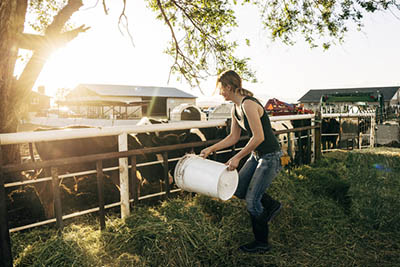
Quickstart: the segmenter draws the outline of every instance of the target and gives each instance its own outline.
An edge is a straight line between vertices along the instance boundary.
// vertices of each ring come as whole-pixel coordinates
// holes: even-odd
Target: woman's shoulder
[[[241,102],[243,108],[253,108],[257,106],[261,106],[260,105],[259,101],[256,98],[247,96],[242,100],[242,104]]]
[[[264,108],[262,105],[256,98],[252,97],[246,97],[242,102],[242,108],[244,113],[247,114],[252,111],[257,111],[257,112],[260,116],[263,114]],[[248,99],[250,100],[247,100]]]
[[[253,96],[247,96],[249,95],[245,96],[242,100],[242,104],[246,102],[251,102],[258,103],[256,104],[262,105],[260,101],[260,100]]]

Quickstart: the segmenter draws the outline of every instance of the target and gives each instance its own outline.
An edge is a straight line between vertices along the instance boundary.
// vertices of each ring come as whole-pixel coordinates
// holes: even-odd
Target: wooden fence
[[[225,126],[226,122],[221,120],[202,122],[195,121],[139,126],[120,126],[99,128],[79,129],[64,131],[54,130],[54,131],[6,134],[0,134],[0,156],[2,145],[30,143],[42,141],[50,141],[91,137],[118,135],[119,145],[119,152],[107,153],[44,161],[2,165],[0,157],[0,220],[1,254],[6,266],[12,266],[11,247],[9,233],[55,222],[58,229],[63,229],[64,220],[89,213],[98,212],[101,230],[105,228],[105,209],[120,206],[122,219],[130,214],[130,204],[134,204],[143,199],[163,195],[168,197],[170,193],[178,190],[170,191],[168,180],[168,163],[179,159],[167,157],[170,151],[198,147],[204,147],[215,143],[220,140],[210,140],[203,142],[199,142],[130,150],[128,150],[127,135],[135,133],[157,132],[221,126]],[[52,181],[52,186],[54,201],[55,218],[44,221],[9,229],[8,226],[5,188],[45,182]],[[59,179],[85,174],[97,174],[98,207],[62,216],[62,206],[59,189]],[[270,117],[271,121],[296,120],[310,119],[312,125],[298,128],[276,131],[277,135],[287,135],[287,153],[291,157],[293,142],[301,143],[306,138],[306,149],[300,153],[306,153],[311,162],[320,156],[321,152],[320,137],[320,120],[315,120],[314,115],[295,115],[293,116],[282,116]],[[136,175],[137,167],[160,163],[160,161],[136,164],[136,157],[144,153],[161,153],[164,170],[165,190],[154,194],[139,197],[136,192],[139,185]],[[120,180],[120,202],[104,205],[104,171],[119,170]],[[4,184],[4,174],[36,169],[49,168],[51,176],[38,179]],[[89,170],[79,173],[59,175],[57,170],[60,166],[76,164],[84,162],[96,162],[96,170]],[[108,168],[102,166],[103,160],[119,158],[119,166]],[[306,131],[306,135],[293,138],[293,133]],[[216,153],[223,153],[232,152],[240,148],[234,148]],[[132,198],[130,198],[129,192],[132,192]]]

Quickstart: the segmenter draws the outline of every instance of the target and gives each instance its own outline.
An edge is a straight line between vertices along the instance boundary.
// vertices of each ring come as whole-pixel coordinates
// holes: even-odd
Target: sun
[[[55,96],[59,88],[71,88],[75,87],[81,78],[79,74],[75,69],[80,64],[76,62],[79,57],[79,49],[75,49],[70,47],[63,47],[54,52],[51,56],[47,61],[38,78],[35,84],[34,88],[37,88],[39,86],[44,86],[46,91],[46,95]]]

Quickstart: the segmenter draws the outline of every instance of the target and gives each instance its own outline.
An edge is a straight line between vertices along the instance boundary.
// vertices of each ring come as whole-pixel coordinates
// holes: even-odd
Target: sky
[[[250,37],[252,46],[241,45],[238,50],[238,56],[250,57],[250,67],[256,71],[257,83],[244,83],[243,87],[248,89],[264,100],[274,97],[287,102],[294,103],[310,89],[321,89],[384,86],[400,86],[400,51],[400,20],[390,13],[367,16],[364,22],[365,26],[361,32],[352,30],[348,33],[343,45],[332,46],[328,51],[312,49],[300,39],[295,46],[288,46],[268,39],[268,34],[263,30],[259,19],[253,8],[238,8],[239,29],[235,30],[232,37],[238,40],[240,44],[244,44],[244,39]],[[85,33],[81,34],[74,40],[53,54],[45,66],[35,86],[44,85],[48,95],[54,96],[57,88],[72,88],[81,83],[100,83],[109,84],[175,87],[204,99],[222,101],[221,97],[213,94],[216,77],[211,77],[201,85],[204,95],[196,88],[192,89],[184,82],[176,81],[176,77],[172,76],[168,84],[169,70],[173,61],[171,57],[162,53],[170,39],[169,29],[161,21],[157,21],[153,12],[145,7],[144,1],[128,1],[127,12],[130,32],[133,38],[133,45],[125,31],[119,32],[118,19],[122,6],[114,3],[110,8],[110,15],[105,15],[101,5],[88,9],[97,1],[88,1],[89,5],[84,6],[72,19],[77,26],[84,24],[92,28]]]

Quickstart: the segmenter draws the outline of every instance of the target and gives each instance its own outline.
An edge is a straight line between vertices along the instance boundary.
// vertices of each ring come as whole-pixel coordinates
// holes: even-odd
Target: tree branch
[[[17,35],[18,47],[22,49],[32,50],[32,51],[41,49],[41,48],[45,47],[49,50],[53,50],[56,48],[63,46],[72,40],[80,33],[87,31],[91,27],[85,27],[85,25],[81,25],[81,26],[70,31],[65,32],[58,35],[56,39],[54,35],[50,38],[42,35],[35,34],[21,33]]]
[[[83,25],[69,32],[61,33],[61,31],[66,23],[72,15],[75,12],[83,5],[82,0],[70,0],[65,7],[61,9],[52,22],[47,28],[45,32],[45,36],[41,39],[34,37],[39,41],[35,44],[40,44],[40,47],[36,47],[32,56],[25,67],[20,77],[17,82],[18,91],[14,93],[16,101],[20,101],[21,97],[28,94],[32,89],[48,57],[53,51],[74,38],[81,32],[85,32],[88,28]],[[45,40],[42,42],[39,40]]]
[[[28,0],[18,0],[17,3],[16,18],[16,22],[17,32],[22,33],[24,29],[24,25],[26,13],[27,12]]]
[[[173,41],[175,43],[175,47],[176,51],[175,61],[173,65],[177,64],[178,60],[178,57],[180,49],[177,41],[176,38],[174,30],[169,20],[166,15],[164,10],[161,4],[160,0],[157,0],[157,4],[163,17],[165,22],[168,26],[170,29]],[[168,83],[171,75],[172,68],[172,66],[169,74]]]
[[[108,14],[108,10],[106,6],[106,1],[104,0],[102,2],[104,11],[107,16]]]
[[[79,8],[83,6],[82,0],[69,0],[66,6],[64,6],[54,18],[53,22],[48,26],[45,32],[45,35],[59,34],[62,29],[66,23],[70,18],[72,14],[79,10]]]
[[[123,9],[119,17],[119,20],[118,25],[119,31],[123,34],[120,27],[119,26],[120,25],[122,24],[122,20],[125,19],[126,23],[124,26],[130,39],[132,45],[135,46],[134,44],[132,35],[130,33],[129,29],[128,18],[125,13],[126,7],[126,0],[123,0]]]

